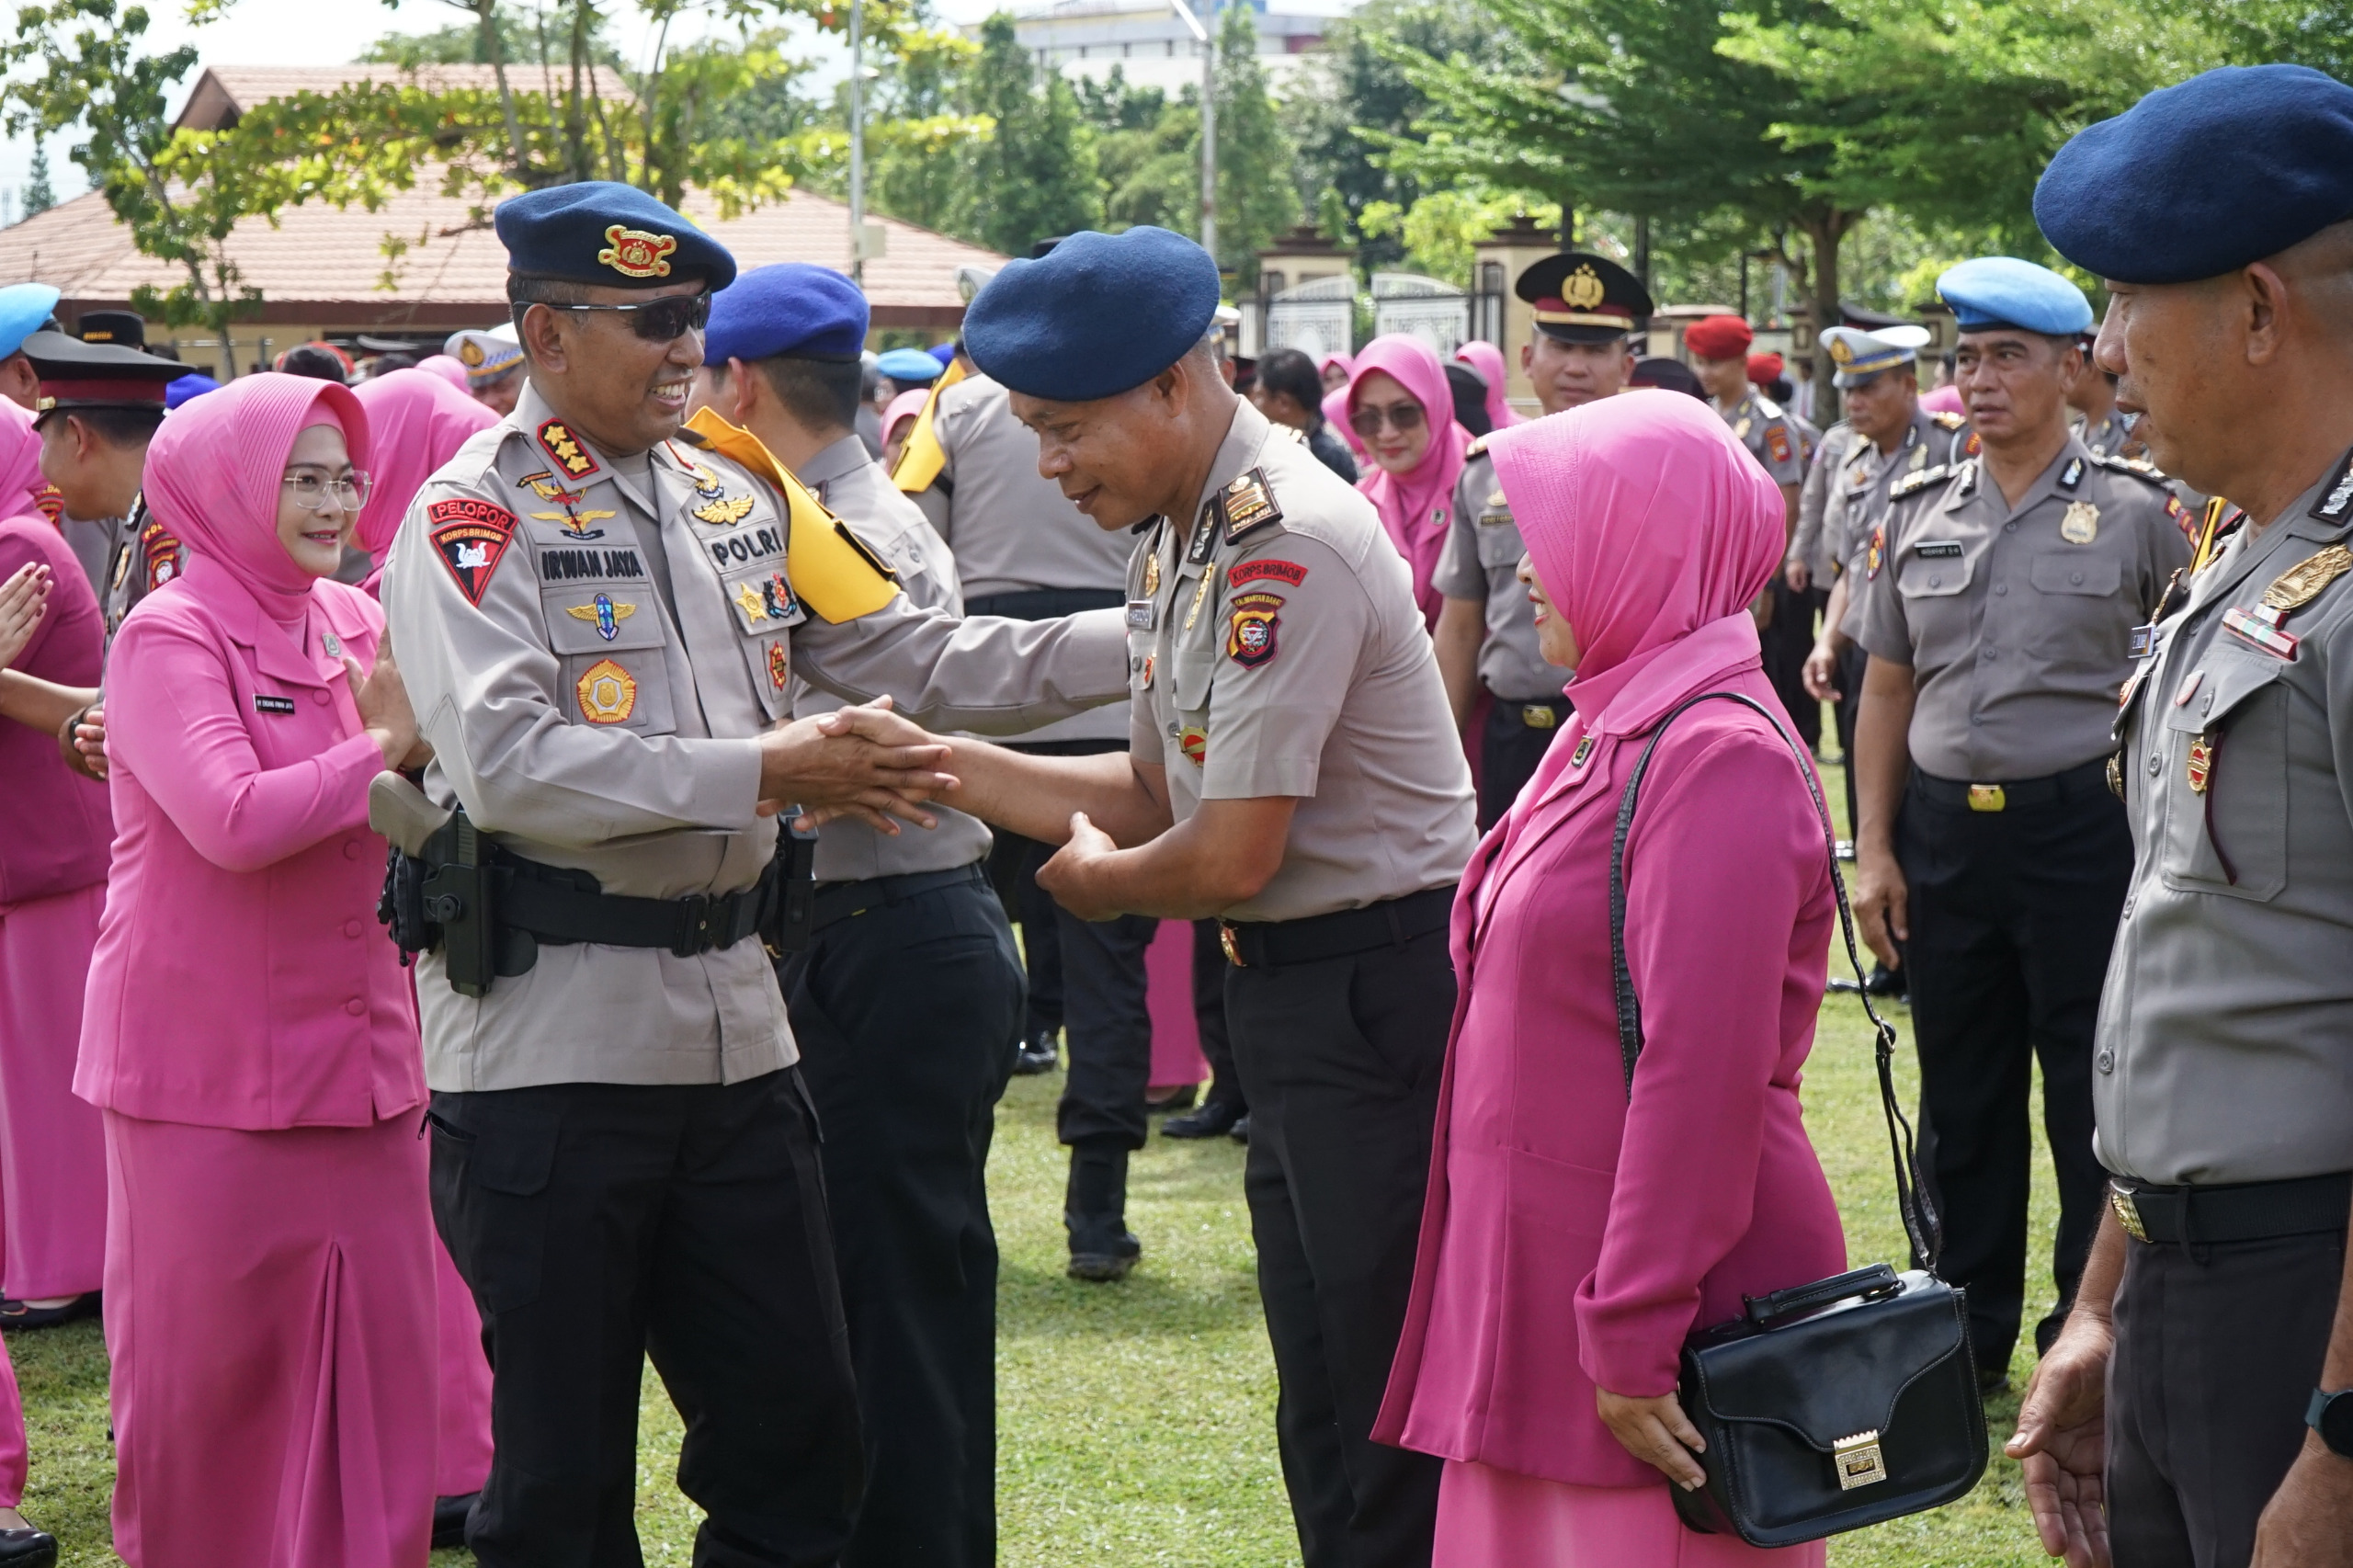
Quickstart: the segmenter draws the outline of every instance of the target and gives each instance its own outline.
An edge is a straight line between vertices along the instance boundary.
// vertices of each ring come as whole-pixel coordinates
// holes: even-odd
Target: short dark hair
[[[529,307],[534,304],[563,305],[588,303],[585,285],[568,280],[530,277],[509,273],[506,283],[510,310],[510,319],[517,329],[518,341],[527,358],[529,355],[529,341],[522,339],[521,325]]]
[[[343,384],[347,381],[345,367],[336,356],[325,348],[305,344],[295,347],[280,357],[277,369],[284,373]]]
[[[1289,394],[1312,415],[1318,413],[1325,393],[1317,368],[1308,355],[1294,347],[1273,350],[1256,362],[1256,386],[1268,395]]]
[[[162,424],[165,412],[162,409],[106,407],[54,409],[44,412],[34,420],[37,430],[51,418],[77,420],[104,444],[119,449],[144,449]]]
[[[814,429],[854,428],[860,404],[864,369],[859,359],[830,360],[786,355],[750,361],[790,415],[802,426]]]

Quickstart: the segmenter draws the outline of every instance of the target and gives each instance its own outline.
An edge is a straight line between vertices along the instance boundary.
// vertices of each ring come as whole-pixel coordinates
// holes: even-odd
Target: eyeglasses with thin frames
[[[344,476],[331,476],[323,471],[308,467],[290,470],[282,476],[282,487],[292,492],[298,506],[312,511],[324,511],[331,496],[336,508],[354,513],[362,508],[372,485],[371,475],[356,470]]]
[[[584,303],[550,303],[550,309],[571,312],[618,313],[625,315],[634,335],[643,340],[665,343],[708,326],[711,299],[708,292],[692,296],[668,296],[641,303],[617,304]]]

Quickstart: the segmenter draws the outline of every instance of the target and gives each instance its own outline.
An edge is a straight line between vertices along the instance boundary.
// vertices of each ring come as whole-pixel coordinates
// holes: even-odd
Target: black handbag
[[[1669,1484],[1679,1518],[1695,1531],[1733,1534],[1759,1549],[1793,1545],[1938,1506],[1967,1494],[1984,1472],[1989,1451],[1962,1290],[1937,1278],[1939,1222],[1920,1183],[1910,1128],[1898,1108],[1892,1070],[1896,1033],[1862,996],[1876,1034],[1876,1063],[1895,1171],[1897,1199],[1912,1254],[1913,1271],[1900,1274],[1885,1263],[1746,1301],[1744,1316],[1692,1334],[1681,1352],[1680,1404],[1708,1446],[1698,1457],[1707,1482],[1694,1492]],[[1629,1098],[1644,1037],[1625,949],[1624,851],[1643,777],[1667,727],[1689,707],[1713,699],[1735,701],[1765,717],[1797,757],[1821,819],[1845,947],[1859,980],[1862,972],[1829,816],[1812,767],[1776,715],[1741,693],[1715,690],[1685,699],[1661,720],[1634,765],[1620,802],[1614,831],[1608,892],[1616,1010]]]

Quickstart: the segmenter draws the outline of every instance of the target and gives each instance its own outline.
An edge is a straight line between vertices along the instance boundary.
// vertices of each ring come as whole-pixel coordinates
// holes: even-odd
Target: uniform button
[[[362,926],[357,919],[346,921],[344,927],[344,932],[347,938],[358,938],[362,933]]]
[[[347,1014],[357,1017],[365,1013],[367,1009],[367,1005],[364,999],[355,997],[347,1001],[345,1007]]]
[[[2084,574],[2078,571],[2071,573],[2070,579],[2071,585],[2081,585],[2084,581]]]
[[[2098,1071],[2104,1074],[2109,1074],[2113,1073],[2115,1062],[2114,1051],[2109,1049],[2103,1049],[2098,1052],[2096,1060]]]
[[[1993,591],[1996,597],[2006,596],[2007,591],[2007,584],[1996,584]]]
[[[2214,692],[2210,689],[2206,694],[2200,705],[2201,717],[2210,712],[2213,702]]]
[[[1995,662],[1997,658],[1997,650],[1990,646],[1982,650],[1982,657],[1984,661],[1988,663]]]
[[[1972,713],[1970,717],[1970,723],[1973,726],[1982,725],[1984,722],[1982,716],[1977,714]]]
[[[2153,753],[2148,758],[2147,767],[2147,771],[2150,777],[2154,778],[2160,773],[2162,765],[2159,756]]]
[[[319,705],[325,705],[331,700],[329,693],[324,689],[314,688],[313,692],[314,702]]]
[[[2015,533],[2018,525],[2014,521],[2004,524],[2004,531],[2006,533]]]
[[[1928,581],[1928,585],[1932,588],[1940,587],[1943,581],[1941,574],[1931,575]]]

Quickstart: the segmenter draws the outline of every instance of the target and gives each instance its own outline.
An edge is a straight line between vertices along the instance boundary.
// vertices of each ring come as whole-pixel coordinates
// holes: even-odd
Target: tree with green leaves
[[[28,217],[53,207],[56,201],[45,144],[37,139],[31,159],[28,182],[22,192],[23,215]]]
[[[1257,57],[1255,15],[1248,4],[1231,4],[1219,12],[1214,87],[1215,94],[1217,237],[1221,269],[1235,272],[1245,289],[1256,287],[1256,253],[1295,224],[1301,202],[1291,180],[1296,153],[1268,91],[1265,71]]]
[[[973,148],[970,163],[975,230],[983,244],[1006,254],[1024,255],[1037,239],[1096,226],[1102,211],[1102,190],[1089,129],[1074,91],[1058,73],[1040,70],[1019,40],[1011,14],[999,12],[983,22],[979,53],[972,67],[963,106],[968,113],[993,120],[993,133]]]

